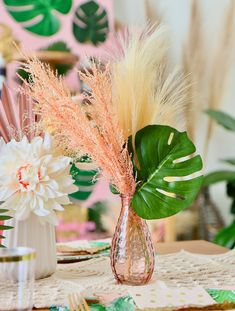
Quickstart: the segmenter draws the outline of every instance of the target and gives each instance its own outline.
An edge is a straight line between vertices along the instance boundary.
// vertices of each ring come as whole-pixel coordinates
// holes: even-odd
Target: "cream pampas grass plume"
[[[143,32],[133,31],[126,35],[124,39],[120,39],[121,46],[119,54],[115,56],[112,66],[113,104],[117,112],[121,127],[123,129],[125,138],[131,135],[135,135],[137,131],[149,124],[156,124],[169,125],[175,127],[182,127],[183,119],[182,119],[185,103],[187,86],[186,81],[177,69],[169,72],[168,53],[168,41],[166,38],[166,29],[163,25],[156,28],[152,27],[147,29]]]

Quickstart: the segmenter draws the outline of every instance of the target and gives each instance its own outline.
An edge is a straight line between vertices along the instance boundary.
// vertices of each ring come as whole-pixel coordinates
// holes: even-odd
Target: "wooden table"
[[[158,254],[167,254],[171,253],[178,252],[183,249],[183,250],[194,253],[205,254],[220,254],[224,253],[228,251],[228,249],[207,241],[203,240],[194,240],[192,241],[183,241],[171,242],[163,243],[163,242],[155,244],[155,249]]]

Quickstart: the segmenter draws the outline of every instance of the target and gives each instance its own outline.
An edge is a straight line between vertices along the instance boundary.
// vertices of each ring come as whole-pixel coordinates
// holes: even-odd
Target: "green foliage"
[[[97,174],[97,170],[85,170],[77,168],[74,164],[73,164],[71,168],[70,173],[75,181],[74,184],[79,187],[78,191],[69,195],[73,198],[82,201],[86,200],[91,194],[93,190],[94,186],[96,182],[94,179]]]
[[[66,52],[70,52],[71,50],[64,41],[57,41],[44,48],[43,48],[39,50],[46,51],[55,51]],[[59,64],[54,64],[54,68],[56,72],[60,75],[65,75],[71,70],[73,66],[70,64],[65,64],[57,63]],[[26,72],[22,69],[18,69],[17,72],[24,80],[28,81],[29,79],[29,73]],[[20,80],[19,78],[20,82],[23,82]]]
[[[13,217],[11,217],[7,215],[2,215],[4,214],[8,211],[5,209],[0,209],[0,221],[3,221],[11,219]],[[12,227],[11,226],[1,225],[0,226],[0,231],[2,231],[12,229]],[[3,235],[0,235],[0,240],[5,238],[4,237]],[[1,244],[0,242],[0,247],[5,247]]]
[[[51,44],[45,48],[44,48],[41,50],[48,51],[54,51],[67,52],[71,52],[71,50],[64,41],[58,41]],[[55,64],[54,69],[55,67],[55,69],[59,75],[66,75],[73,67],[73,65],[69,64],[65,64],[59,63],[61,64]]]
[[[110,191],[114,194],[117,195],[115,194],[120,194],[118,190],[116,189],[115,185],[111,184],[109,186]]]
[[[206,113],[219,124],[223,126],[224,128],[228,130],[235,131],[235,119],[226,113],[222,112],[223,111],[211,110],[206,110]]]
[[[235,171],[221,170],[222,171],[217,171],[206,175],[204,179],[204,185],[211,185],[218,182],[227,181],[227,195],[232,198],[231,209],[231,213],[235,216]],[[235,220],[228,226],[219,231],[215,237],[214,242],[222,246],[230,248],[235,248]],[[215,120],[218,124],[222,126],[226,129],[231,131],[235,131],[235,119],[229,115],[223,112],[214,110],[207,110],[206,113]],[[235,159],[232,158],[223,160],[223,161],[231,165],[235,165]]]
[[[23,28],[31,32],[41,36],[49,36],[53,35],[59,31],[61,25],[60,21],[58,17],[58,13],[62,14],[66,14],[70,11],[72,4],[72,0],[16,0],[3,0],[7,10],[14,20],[21,24]]]
[[[205,112],[219,124],[223,126],[226,129],[233,131],[235,131],[235,119],[229,115],[223,112],[215,110],[208,110]],[[222,171],[218,171],[208,174],[205,176],[203,184],[206,186],[219,182],[224,181],[228,181],[235,180],[235,171],[221,170]],[[232,159],[228,159],[222,160],[225,162],[232,165],[235,165],[235,159],[231,158]]]
[[[226,187],[227,193],[228,196],[232,199],[231,208],[230,210],[231,214],[235,215],[235,179],[233,180],[228,182]]]
[[[106,10],[100,6],[94,1],[89,1],[77,7],[74,17],[73,26],[73,33],[77,41],[82,43],[91,42],[95,45],[97,45],[102,42],[106,40],[109,29],[108,19]]]
[[[215,243],[228,248],[234,248],[235,246],[235,219],[230,225],[224,228],[218,232],[214,240]]]
[[[235,159],[224,159],[223,162],[233,165],[235,165]]]
[[[106,202],[99,201],[95,203],[90,207],[88,209],[88,220],[94,222],[96,225],[96,231],[99,232],[104,232],[105,230],[103,226],[102,217],[102,215],[106,214],[107,210],[107,206]]]
[[[190,141],[185,132],[179,132],[175,129],[168,126],[156,125],[149,125],[137,132],[135,139],[135,149],[137,157],[137,163],[134,158],[132,159],[135,172],[137,175],[138,186],[133,198],[132,203],[133,208],[140,217],[147,219],[155,219],[167,217],[176,213],[187,207],[192,203],[200,188],[203,178],[200,176],[195,178],[191,175],[202,170],[202,161],[200,156],[191,156],[195,151],[195,145]],[[131,139],[129,140],[129,152],[134,155]],[[186,175],[191,177],[186,180]]]
[[[204,178],[203,183],[204,186],[208,186],[219,182],[226,181],[234,180],[235,178],[235,171],[221,170],[222,171],[218,171],[207,174]]]

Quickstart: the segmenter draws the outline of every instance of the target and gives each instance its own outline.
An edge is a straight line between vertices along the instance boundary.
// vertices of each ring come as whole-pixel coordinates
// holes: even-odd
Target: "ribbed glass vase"
[[[112,271],[119,284],[140,285],[148,283],[152,276],[154,267],[155,256],[151,236],[146,221],[138,216],[131,207],[131,196],[121,196],[122,205],[120,214],[113,238],[111,248],[111,252],[110,254]]]

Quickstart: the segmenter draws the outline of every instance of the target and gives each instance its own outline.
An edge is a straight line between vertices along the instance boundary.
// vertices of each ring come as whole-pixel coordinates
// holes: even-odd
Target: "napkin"
[[[110,247],[110,243],[109,242],[101,241],[94,241],[80,240],[76,240],[78,241],[74,241],[65,243],[57,243],[57,253],[60,253],[64,255],[80,255],[95,254],[99,252],[109,248]]]
[[[179,308],[177,307],[196,306],[206,306],[211,305],[216,303],[207,292],[203,288],[199,286],[190,288],[180,287],[182,288],[172,288],[168,287],[162,282],[157,282],[157,283],[144,286],[136,287],[130,287],[129,292],[138,308],[142,309],[147,308],[163,308],[172,307]]]

